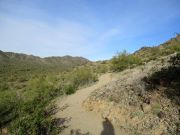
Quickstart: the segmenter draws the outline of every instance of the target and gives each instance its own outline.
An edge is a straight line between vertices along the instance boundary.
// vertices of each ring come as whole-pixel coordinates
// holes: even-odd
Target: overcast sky
[[[43,57],[50,56],[61,56],[65,55],[82,56],[92,60],[96,60],[109,59],[118,52],[125,50],[131,53],[144,46],[152,46],[157,45],[175,36],[175,33],[180,33],[180,0],[0,0],[0,50],[5,51],[10,51],[35,55]]]

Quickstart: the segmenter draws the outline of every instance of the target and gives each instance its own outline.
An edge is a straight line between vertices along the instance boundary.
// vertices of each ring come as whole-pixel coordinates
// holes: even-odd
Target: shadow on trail
[[[114,130],[114,128],[110,121],[107,119],[109,118],[105,118],[105,119],[102,124],[103,124],[103,132],[102,130],[101,135],[115,135]]]

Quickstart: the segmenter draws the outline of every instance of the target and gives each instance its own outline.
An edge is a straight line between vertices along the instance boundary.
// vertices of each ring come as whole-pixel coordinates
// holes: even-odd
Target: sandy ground
[[[79,129],[83,132],[81,133],[85,133],[89,132],[94,135],[105,135],[103,132],[106,130],[108,130],[104,128],[109,128],[105,125],[104,127],[103,125],[104,118],[102,118],[101,114],[96,112],[87,112],[82,106],[83,101],[90,95],[90,93],[108,83],[116,79],[116,77],[110,73],[107,73],[99,77],[99,81],[93,85],[89,87],[84,88],[79,90],[74,94],[66,97],[63,99],[61,99],[57,100],[57,103],[58,107],[62,108],[64,105],[65,109],[62,110],[57,112],[56,117],[59,118],[70,118],[70,121],[67,123],[68,127],[60,134],[63,135],[70,135],[70,132],[73,128],[74,130]],[[122,134],[120,130],[113,125],[112,125],[114,132],[112,135],[120,135]],[[110,135],[112,134],[107,133]]]

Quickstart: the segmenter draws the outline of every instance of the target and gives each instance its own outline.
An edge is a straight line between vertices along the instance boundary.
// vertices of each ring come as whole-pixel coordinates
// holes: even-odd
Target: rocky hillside
[[[151,61],[145,65],[140,66],[133,69],[129,69],[119,73],[119,79],[99,89],[92,93],[90,97],[82,105],[89,111],[97,111],[102,113],[103,117],[106,117],[119,126],[119,128],[123,129],[130,135],[134,134],[143,135],[161,135],[159,134],[168,135],[174,135],[179,132],[179,127],[180,91],[179,92],[180,86],[180,71],[179,67],[172,70],[171,63],[168,61],[171,59],[172,55],[170,56],[164,57],[155,61]],[[177,75],[173,79],[173,73]]]
[[[164,43],[161,44],[157,46],[151,47],[143,47],[139,50],[134,53],[133,55],[134,55],[141,58],[142,60],[143,58],[143,61],[147,62],[151,60],[155,60],[157,58],[162,56],[166,56],[173,53],[178,52],[180,52],[180,37],[179,33],[176,37],[172,38]]]
[[[102,113],[102,116],[109,119],[113,123],[117,125],[121,129],[125,130],[127,135],[168,135],[174,135],[180,133],[180,70],[180,54],[176,52],[180,52],[180,36],[178,36],[163,44],[159,46],[153,47],[145,47],[138,51],[133,54],[134,55],[142,58],[144,62],[139,66],[131,68],[125,69],[124,71],[117,73],[119,77],[116,81],[110,83],[102,88],[98,89],[94,92],[84,101],[83,106],[87,111],[96,111]]]

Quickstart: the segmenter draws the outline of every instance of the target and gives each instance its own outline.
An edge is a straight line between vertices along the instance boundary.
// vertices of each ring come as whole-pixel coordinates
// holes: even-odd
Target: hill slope
[[[134,53],[135,56],[139,57],[145,61],[145,62],[149,62],[148,61],[157,59],[159,57],[164,56],[175,53],[176,52],[180,52],[180,35],[177,35],[177,36],[171,39],[164,43],[157,46],[151,47],[143,47],[139,50]]]
[[[91,111],[100,112],[104,117],[109,119],[113,124],[117,125],[120,129],[125,130],[127,135],[135,134],[142,135],[161,135],[159,134],[171,135],[180,134],[180,126],[179,122],[180,112],[179,113],[180,105],[180,54],[177,52],[180,52],[180,35],[176,35],[178,36],[170,40],[165,43],[155,47],[145,47],[130,55],[136,56],[142,59],[143,64],[132,67],[128,67],[121,72],[117,73],[119,77],[116,81],[112,82],[101,88],[95,91],[84,101],[83,106],[87,111]]]

